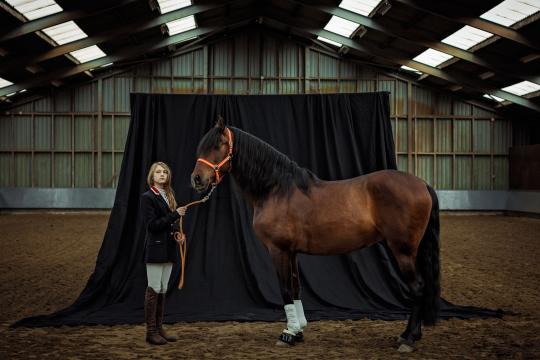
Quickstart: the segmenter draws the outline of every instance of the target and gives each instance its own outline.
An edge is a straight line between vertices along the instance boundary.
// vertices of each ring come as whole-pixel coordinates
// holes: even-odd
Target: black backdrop
[[[160,160],[170,164],[173,174],[173,186],[180,205],[199,197],[190,188],[189,177],[195,162],[195,151],[199,140],[214,124],[218,114],[222,114],[227,123],[247,131],[264,140],[325,180],[344,179],[387,168],[396,168],[392,131],[389,116],[389,93],[384,93],[359,94],[244,96],[135,94],[131,96],[131,121],[113,209],[94,271],[82,293],[72,306],[54,314],[24,319],[14,326],[42,326],[68,324],[114,324],[143,322],[143,301],[146,278],[143,256],[144,231],[139,214],[139,197],[146,189],[145,178],[151,163]],[[250,210],[228,175],[207,203],[190,209],[184,221],[188,239],[185,289],[176,290],[180,267],[174,268],[166,309],[166,321],[249,320],[277,320],[284,317],[277,279],[269,257],[252,231]],[[379,244],[344,256],[323,257],[303,255],[299,257],[304,305],[308,320],[327,319],[404,319],[408,313],[408,293],[383,244]],[[490,316],[500,314],[491,310],[452,305],[442,300],[442,317]],[[325,234],[330,242],[332,234]]]

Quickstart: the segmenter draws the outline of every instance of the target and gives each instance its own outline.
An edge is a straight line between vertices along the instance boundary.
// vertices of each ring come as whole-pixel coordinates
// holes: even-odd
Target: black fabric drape
[[[54,314],[24,319],[14,326],[42,326],[68,324],[114,324],[143,322],[143,302],[146,277],[143,255],[144,232],[139,212],[139,197],[146,189],[145,179],[150,165],[155,161],[164,161],[172,167],[172,180],[178,203],[183,204],[200,197],[190,189],[189,178],[195,162],[195,151],[199,140],[214,124],[218,114],[222,115],[227,123],[240,128],[264,140],[325,180],[344,179],[387,168],[396,168],[392,131],[389,116],[389,93],[371,93],[366,94],[293,95],[248,96],[132,94],[131,99],[131,121],[113,209],[94,271],[86,287],[72,306]],[[249,320],[278,320],[284,316],[276,275],[266,251],[255,236],[252,228],[250,210],[228,175],[207,203],[190,209],[184,221],[188,242],[185,286],[183,290],[176,289],[180,269],[177,265],[173,271],[166,309],[166,321]],[[304,305],[308,319],[404,319],[409,312],[408,292],[383,243],[347,255],[327,257],[299,255]],[[442,301],[442,317],[492,316],[499,313],[485,309],[457,306]]]

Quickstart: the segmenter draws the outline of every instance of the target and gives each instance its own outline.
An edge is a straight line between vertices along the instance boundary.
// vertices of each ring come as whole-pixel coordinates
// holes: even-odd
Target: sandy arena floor
[[[395,338],[405,327],[405,321],[390,322],[365,320],[357,321],[323,321],[310,323],[305,333],[306,342],[291,348],[274,347],[276,337],[283,328],[283,323],[204,323],[171,325],[167,328],[180,335],[180,341],[157,348],[147,345],[144,340],[145,326],[110,326],[8,329],[9,324],[24,317],[52,312],[67,306],[75,300],[92,272],[108,219],[108,213],[65,214],[27,213],[0,215],[0,242],[1,246],[0,269],[0,359],[40,359],[51,358],[74,359],[128,359],[139,358],[184,359],[364,359],[410,358],[414,359],[487,358],[540,359],[540,219],[491,215],[443,215],[441,219],[441,244],[443,297],[453,303],[511,310],[519,314],[498,319],[442,321],[436,328],[426,328],[415,353],[404,355],[396,352]]]

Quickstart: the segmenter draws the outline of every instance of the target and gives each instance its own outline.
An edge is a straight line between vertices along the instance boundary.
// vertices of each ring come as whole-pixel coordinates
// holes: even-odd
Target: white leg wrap
[[[287,332],[293,334],[291,335],[296,335],[301,330],[299,321],[296,313],[296,309],[294,304],[288,304],[284,306],[287,318]]]
[[[303,328],[307,325],[307,320],[305,316],[303,306],[301,300],[294,300],[294,304],[296,311],[297,316],[299,323],[300,329],[302,332]]]

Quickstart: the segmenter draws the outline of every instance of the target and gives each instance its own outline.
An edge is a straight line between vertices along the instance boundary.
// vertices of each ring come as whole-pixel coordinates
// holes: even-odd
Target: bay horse
[[[205,192],[210,185],[216,185],[228,171],[253,207],[253,225],[255,233],[270,255],[277,273],[288,326],[279,336],[278,345],[292,345],[303,340],[303,329],[307,324],[301,300],[297,257],[298,253],[321,255],[344,254],[382,241],[386,242],[398,265],[403,279],[411,290],[412,308],[406,329],[398,338],[400,352],[414,351],[414,343],[422,338],[421,325],[434,325],[438,319],[440,292],[439,255],[439,209],[437,195],[431,187],[415,176],[396,170],[384,170],[341,181],[322,181],[309,170],[299,167],[295,162],[260,139],[237,128],[225,126],[221,117],[216,124],[200,141],[197,151],[198,159],[191,175],[191,185],[197,192]]]

